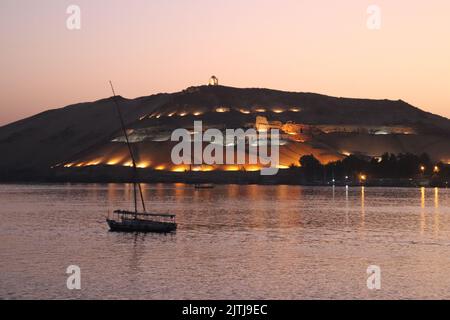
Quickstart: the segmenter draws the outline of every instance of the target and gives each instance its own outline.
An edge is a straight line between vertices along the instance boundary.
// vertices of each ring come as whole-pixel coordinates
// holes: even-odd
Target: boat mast
[[[113,85],[111,81],[109,81],[113,94],[113,100],[116,106],[120,121],[121,125],[126,141],[132,162],[133,169],[134,175],[133,183],[134,195],[135,217],[136,219],[138,210],[137,209],[137,194],[136,185],[138,186],[139,192],[144,213],[146,213],[146,209],[142,189],[140,183],[136,183],[137,177],[137,168],[135,158],[130,144],[128,135],[119,105],[118,103],[116,94]]]

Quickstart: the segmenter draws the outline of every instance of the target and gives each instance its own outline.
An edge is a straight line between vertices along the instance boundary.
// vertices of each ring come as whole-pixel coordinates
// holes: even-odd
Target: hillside
[[[402,101],[338,98],[317,94],[288,92],[266,89],[244,89],[220,86],[202,86],[189,88],[181,92],[155,95],[133,99],[119,98],[127,126],[138,132],[150,130],[158,136],[170,134],[170,130],[181,127],[191,128],[194,120],[202,120],[208,127],[237,128],[254,124],[258,116],[266,118],[269,123],[300,124],[311,133],[305,138],[303,134],[297,133],[297,139],[290,141],[284,150],[285,166],[296,164],[299,156],[306,153],[317,154],[325,162],[340,158],[345,151],[372,156],[383,151],[398,152],[428,152],[436,160],[450,161],[450,120],[425,112]],[[119,122],[112,99],[108,98],[94,102],[76,104],[60,109],[50,110],[0,128],[0,179],[17,175],[23,177],[44,177],[50,173],[52,166],[69,163],[83,165],[90,163],[106,165],[116,153],[123,154],[120,166],[127,162],[124,146],[111,141],[120,137]],[[170,144],[167,140],[146,135],[136,145],[149,163],[168,165]]]
[[[0,128],[0,149],[2,155],[0,159],[0,177],[15,172],[23,172],[31,174],[38,174],[47,170],[52,166],[85,149],[91,147],[108,138],[120,128],[117,112],[111,97],[94,102],[76,104],[58,109],[46,111],[26,119],[18,121]],[[149,112],[166,102],[169,96],[161,94],[132,100],[119,97],[126,123],[134,122],[142,112]]]

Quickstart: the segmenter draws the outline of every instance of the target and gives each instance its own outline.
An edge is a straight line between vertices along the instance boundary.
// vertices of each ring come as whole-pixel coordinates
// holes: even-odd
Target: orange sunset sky
[[[2,51],[0,62],[0,126],[45,110],[83,101],[91,101],[110,96],[108,80],[114,80],[118,94],[130,98],[156,93],[178,91],[192,85],[206,84],[210,75],[215,74],[223,85],[242,87],[264,87],[292,91],[313,92],[348,97],[402,99],[427,111],[450,117],[450,1],[446,0],[388,0],[346,0],[342,1],[328,0],[115,0],[0,0],[0,34]],[[81,30],[70,30],[66,27],[67,7],[74,4],[81,8]],[[381,9],[381,30],[370,30],[367,26],[367,8],[374,3]]]

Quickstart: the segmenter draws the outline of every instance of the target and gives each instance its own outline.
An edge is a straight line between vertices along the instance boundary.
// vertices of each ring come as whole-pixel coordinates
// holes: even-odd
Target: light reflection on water
[[[235,185],[217,186],[213,189],[196,190],[191,186],[180,184],[145,185],[143,189],[149,211],[161,213],[176,213],[180,229],[173,235],[108,233],[104,217],[116,208],[132,209],[132,186],[127,184],[62,184],[57,185],[0,185],[0,298],[100,298],[194,299],[198,298],[251,299],[390,298],[450,298],[450,189],[363,188]],[[65,268],[72,264],[80,265],[82,272],[82,290],[75,292],[67,290]],[[366,269],[371,264],[380,265],[382,272],[382,290],[375,292],[366,288]]]

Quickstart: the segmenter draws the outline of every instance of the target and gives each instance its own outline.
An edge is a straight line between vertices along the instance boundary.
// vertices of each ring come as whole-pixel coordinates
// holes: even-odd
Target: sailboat
[[[197,189],[210,189],[214,188],[214,185],[209,183],[198,183],[194,185],[194,188]]]
[[[126,232],[142,232],[169,233],[174,231],[177,229],[176,216],[172,214],[167,214],[147,213],[141,185],[136,182],[138,173],[134,154],[130,144],[128,135],[112,82],[110,80],[110,84],[113,94],[113,99],[116,106],[124,136],[126,141],[132,164],[134,176],[133,179],[134,211],[120,210],[114,210],[112,217],[108,215],[106,221],[111,231]],[[143,212],[138,212],[137,190],[139,193]]]

